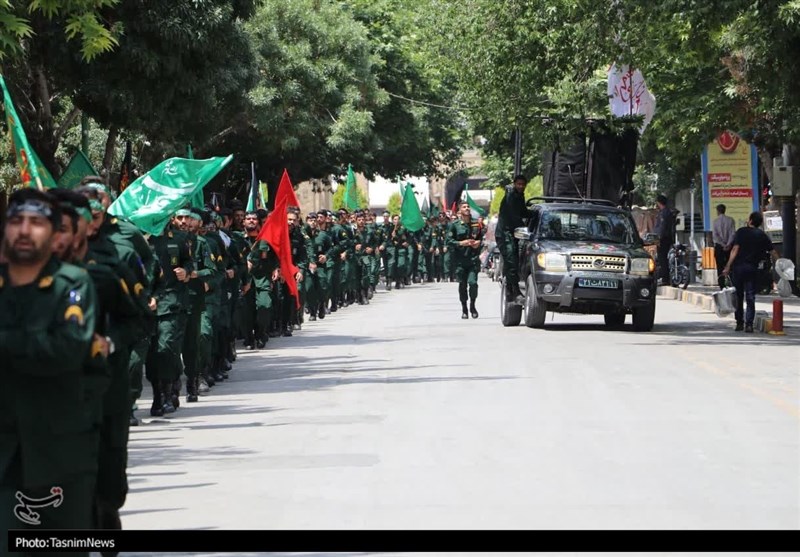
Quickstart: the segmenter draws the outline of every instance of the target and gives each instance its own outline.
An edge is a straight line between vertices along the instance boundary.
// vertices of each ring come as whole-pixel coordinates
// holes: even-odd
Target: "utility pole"
[[[780,212],[782,220],[783,246],[783,250],[782,257],[792,260],[796,265],[797,261],[797,246],[796,241],[797,231],[796,210],[795,201],[797,184],[793,184],[794,188],[791,190],[792,196],[780,196]],[[791,145],[784,144],[782,156],[783,156],[783,165],[789,167],[793,166],[792,153]]]

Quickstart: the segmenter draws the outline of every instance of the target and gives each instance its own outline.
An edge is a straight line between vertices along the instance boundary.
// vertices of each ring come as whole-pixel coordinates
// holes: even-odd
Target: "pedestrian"
[[[755,297],[758,284],[759,268],[769,260],[776,261],[779,256],[767,234],[759,228],[763,222],[763,215],[759,212],[754,212],[749,215],[747,226],[738,229],[735,234],[729,259],[723,271],[724,276],[731,274],[737,295],[737,307],[735,312],[736,330],[752,334],[755,315]],[[746,302],[746,314],[743,310],[744,302]]]
[[[725,278],[722,272],[727,265],[736,230],[734,219],[726,215],[726,207],[723,203],[716,206],[717,216],[713,223],[713,234],[714,252],[718,275],[718,280],[719,288],[723,289],[725,285]]]
[[[86,364],[93,354],[109,354],[109,341],[96,335],[96,291],[86,270],[59,260],[52,252],[53,238],[62,221],[58,204],[50,194],[26,187],[11,194],[6,215],[3,240],[5,262],[0,267],[0,413],[0,510],[0,555],[10,555],[7,532],[13,528],[41,528],[59,530],[88,530],[94,527],[93,513],[100,433],[95,414],[87,407],[85,378]],[[45,505],[32,501],[46,498],[53,502]]]
[[[524,175],[516,175],[512,186],[507,188],[499,209],[498,223],[495,230],[496,240],[503,258],[503,274],[506,281],[506,302],[512,302],[522,295],[519,285],[519,268],[518,241],[514,236],[515,229],[524,225],[529,215],[524,196],[524,192],[528,182]]]
[[[448,237],[448,243],[453,253],[456,279],[459,284],[459,296],[462,307],[462,319],[469,319],[467,300],[470,304],[469,312],[475,320],[479,316],[475,305],[478,294],[478,275],[480,271],[480,262],[479,258],[483,235],[483,229],[478,223],[471,220],[471,208],[465,200],[460,206],[460,219],[451,224]]]
[[[659,275],[660,284],[668,285],[670,283],[669,272],[669,252],[674,243],[674,230],[675,220],[672,211],[668,206],[668,198],[660,193],[657,198],[657,204],[659,211],[656,222],[656,232],[659,237],[659,241],[657,252]]]

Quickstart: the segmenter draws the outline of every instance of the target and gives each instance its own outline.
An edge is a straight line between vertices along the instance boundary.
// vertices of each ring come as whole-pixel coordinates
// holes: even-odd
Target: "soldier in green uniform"
[[[395,288],[401,288],[405,285],[406,273],[406,265],[408,249],[409,245],[408,232],[401,223],[399,215],[393,215],[393,228],[387,241],[389,252],[389,268],[387,274],[387,285],[391,282],[395,282]],[[392,289],[387,286],[387,290]]]
[[[141,269],[141,283],[144,295],[150,302],[151,307],[154,312],[156,303],[154,298],[155,282],[162,272],[145,237],[135,225],[120,218],[108,216],[103,221],[102,236],[111,241],[114,245],[133,250],[138,260],[137,264]],[[136,403],[142,392],[144,363],[150,346],[150,342],[155,326],[155,319],[151,319],[151,330],[137,341],[131,352],[129,365],[131,406],[130,425],[139,425],[133,413]],[[86,176],[80,182],[79,189],[90,188],[94,189],[98,200],[106,213],[112,201],[111,194],[100,176]],[[122,259],[130,264],[128,258]],[[140,271],[133,269],[138,275]]]
[[[258,213],[254,211],[248,211],[244,218],[244,234],[246,243],[247,261],[247,273],[242,286],[243,301],[242,306],[242,331],[245,347],[250,350],[263,347],[268,340],[266,333],[267,322],[260,323],[258,318],[267,319],[271,301],[268,307],[262,307],[260,315],[257,308],[257,299],[252,276],[250,271],[249,256],[254,245],[260,228]]]
[[[33,528],[81,530],[93,528],[93,507],[98,460],[99,429],[96,420],[96,403],[87,400],[86,365],[92,354],[108,353],[108,346],[96,333],[96,292],[87,270],[60,261],[51,254],[53,236],[61,221],[60,211],[53,197],[32,187],[16,191],[10,196],[3,238],[3,252],[7,262],[0,264],[0,390],[0,532],[0,555],[10,555],[7,531],[11,529]],[[32,500],[46,498],[51,502],[47,505],[35,504]]]
[[[189,298],[189,283],[194,267],[190,243],[185,233],[169,226],[160,236],[150,236],[149,241],[163,270],[163,280],[155,291],[157,302],[157,336],[153,341],[146,361],[146,376],[153,388],[153,402],[150,412],[152,416],[161,416],[175,411],[180,402],[175,388],[184,371],[181,355],[188,314]]]
[[[479,318],[475,305],[478,294],[478,275],[480,271],[480,249],[483,237],[483,229],[478,223],[471,220],[471,210],[468,202],[462,202],[460,206],[460,219],[452,224],[449,231],[448,240],[449,247],[453,253],[455,261],[456,276],[459,284],[459,296],[462,306],[462,319],[468,319],[467,300],[470,304],[469,311],[474,319]]]
[[[124,505],[128,491],[127,476],[127,451],[129,420],[129,379],[128,370],[131,348],[146,331],[145,315],[150,311],[133,274],[127,266],[115,256],[109,257],[107,253],[90,251],[87,239],[92,219],[89,201],[83,195],[67,190],[50,190],[61,201],[62,226],[55,249],[56,255],[64,261],[87,268],[98,293],[97,329],[96,333],[108,339],[111,347],[107,359],[91,358],[88,367],[92,376],[99,375],[97,367],[104,366],[103,375],[111,374],[101,381],[103,396],[96,416],[101,429],[96,494],[96,527],[102,529],[121,529],[119,511]],[[64,249],[71,240],[75,250]],[[102,392],[96,384],[92,389],[93,393]]]
[[[391,277],[389,273],[390,252],[389,248],[391,244],[390,243],[391,234],[394,229],[393,222],[389,211],[383,211],[383,220],[379,228],[379,232],[378,236],[379,240],[378,254],[381,260],[385,283],[385,287],[387,291],[391,290]]]
[[[257,239],[257,233],[248,255],[248,269],[250,274],[252,287],[248,292],[253,291],[252,297],[253,303],[250,307],[254,313],[248,321],[254,325],[254,336],[256,347],[260,349],[264,347],[268,341],[268,328],[271,321],[274,304],[272,295],[275,281],[277,281],[279,272],[279,261],[277,255],[272,248],[266,241]],[[245,220],[246,224],[250,216],[249,212]]]
[[[335,312],[340,307],[345,306],[345,294],[343,288],[345,281],[344,263],[347,257],[347,253],[350,248],[350,237],[342,223],[336,222],[334,214],[328,210],[329,233],[334,245],[333,253],[334,257],[328,260],[328,272],[331,289],[331,297],[330,312]]]
[[[331,293],[328,269],[329,263],[334,257],[334,244],[327,230],[328,224],[326,210],[318,212],[316,227],[312,229],[312,248],[309,266],[309,275],[306,281],[309,286],[308,293],[308,302],[310,310],[310,319],[314,320],[315,311],[319,319],[324,319],[327,312],[327,306]]]
[[[289,208],[287,212],[287,219],[289,230],[289,235],[292,252],[292,260],[298,271],[295,276],[297,283],[301,307],[304,300],[304,282],[308,272],[309,256],[306,248],[310,242],[301,225],[299,212],[293,208]],[[283,336],[291,337],[294,326],[298,321],[298,313],[297,304],[290,292],[285,281],[281,280],[280,287],[283,292],[284,303],[282,308],[283,314]]]
[[[179,210],[175,216],[175,221],[178,228],[188,236],[193,257],[194,269],[190,275],[190,279],[188,283],[188,312],[182,350],[182,355],[186,380],[187,402],[197,402],[200,391],[200,372],[202,368],[202,363],[200,355],[200,336],[202,317],[205,307],[205,295],[209,288],[209,278],[216,273],[216,267],[210,256],[205,240],[198,236],[202,219],[197,208]],[[207,381],[203,393],[208,391]]]
[[[228,372],[232,367],[225,359],[225,339],[227,335],[227,323],[230,318],[228,311],[228,287],[227,282],[235,274],[228,250],[230,240],[223,238],[219,230],[222,224],[222,217],[212,209],[207,212],[211,220],[206,225],[205,237],[210,245],[216,245],[215,260],[216,267],[219,274],[219,285],[207,293],[207,305],[209,300],[217,304],[217,309],[210,323],[201,325],[201,329],[210,325],[211,351],[211,370],[216,380],[223,380],[228,379]]]
[[[372,238],[372,251],[369,255],[369,271],[368,269],[369,280],[368,299],[372,299],[379,280],[380,266],[380,256],[379,247],[382,241],[379,227],[376,224],[376,214],[368,211],[365,211],[365,225]]]
[[[355,257],[354,261],[357,265],[356,274],[359,288],[356,293],[358,305],[362,305],[369,304],[370,276],[372,256],[375,250],[375,239],[372,231],[366,227],[364,214],[358,214],[356,217],[356,228],[354,236],[354,249]]]
[[[229,295],[228,304],[229,315],[225,337],[225,356],[228,361],[233,363],[236,359],[235,341],[240,328],[238,314],[240,292],[243,280],[246,275],[246,242],[243,234],[233,229],[233,211],[229,209],[222,209],[221,214],[224,222],[220,232],[229,238],[230,242],[228,246],[229,271],[226,276],[226,284]]]
[[[513,187],[508,187],[501,203],[495,233],[496,242],[503,258],[503,272],[506,284],[506,300],[510,302],[514,301],[521,296],[519,272],[518,240],[514,239],[514,229],[523,226],[529,214],[524,197],[524,192],[528,181],[523,175],[519,175],[514,178]]]

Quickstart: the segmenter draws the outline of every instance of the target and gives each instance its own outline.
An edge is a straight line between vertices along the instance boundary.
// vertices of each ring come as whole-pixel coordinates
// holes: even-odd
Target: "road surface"
[[[168,418],[148,418],[131,432],[128,500],[121,517],[125,529],[472,529],[476,528],[573,529],[755,529],[800,527],[800,387],[797,338],[734,333],[732,322],[679,302],[659,299],[654,332],[621,331],[606,330],[601,316],[556,315],[543,330],[502,327],[499,321],[499,286],[482,276],[478,320],[461,321],[456,284],[413,285],[401,291],[378,292],[370,306],[349,308],[307,326],[291,338],[271,339],[264,351],[241,352],[229,379],[195,405],[185,405]]]

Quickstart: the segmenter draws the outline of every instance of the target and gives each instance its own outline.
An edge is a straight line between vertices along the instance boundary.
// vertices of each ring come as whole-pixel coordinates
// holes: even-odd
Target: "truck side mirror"
[[[654,233],[646,233],[643,239],[644,246],[651,246],[659,244],[659,238],[658,234]]]
[[[520,240],[528,241],[532,241],[533,237],[533,233],[530,232],[527,227],[519,227],[514,230],[514,238]]]

